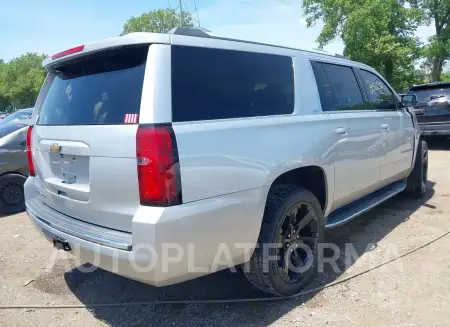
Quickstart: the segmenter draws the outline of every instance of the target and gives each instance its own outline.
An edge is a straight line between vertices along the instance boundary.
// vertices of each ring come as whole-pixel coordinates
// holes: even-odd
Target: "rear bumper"
[[[157,286],[162,286],[184,281],[248,261],[257,242],[264,209],[264,202],[269,188],[260,188],[221,196],[167,208],[160,208],[140,206],[137,210],[132,222],[132,233],[121,232],[83,222],[67,216],[48,207],[41,201],[34,185],[33,176],[25,184],[25,195],[27,212],[31,220],[49,242],[56,240],[69,243],[72,254],[93,265],[123,276]]]
[[[449,123],[419,124],[420,130],[421,130],[421,134],[425,136],[432,136],[437,135],[435,136],[443,135],[441,136],[450,135],[450,121]]]
[[[32,199],[26,205],[26,210],[29,216],[39,228],[39,229],[54,237],[58,237],[58,234],[52,233],[50,234],[50,231],[58,231],[75,237],[87,241],[112,248],[129,251],[132,249],[132,237],[130,233],[121,232],[86,223],[69,217],[58,212],[50,208],[37,199]]]

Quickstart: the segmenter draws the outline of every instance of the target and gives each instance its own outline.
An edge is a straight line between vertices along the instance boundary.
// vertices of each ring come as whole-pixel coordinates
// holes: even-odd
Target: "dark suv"
[[[415,97],[407,97],[412,100],[410,104],[414,107],[417,119],[418,122],[423,135],[432,136],[450,136],[450,82],[437,82],[413,86],[407,93],[407,96],[415,95]]]

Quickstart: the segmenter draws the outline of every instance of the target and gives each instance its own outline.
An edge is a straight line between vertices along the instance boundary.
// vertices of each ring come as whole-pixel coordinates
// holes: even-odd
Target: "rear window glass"
[[[177,122],[247,117],[288,114],[294,113],[294,79],[292,58],[284,56],[238,51],[179,46],[172,46],[172,121]]]
[[[437,86],[431,86],[426,88],[422,88],[412,89],[407,93],[408,95],[412,94],[416,94],[419,103],[426,103],[433,99],[433,98],[438,97],[444,96],[450,99],[450,85],[439,85]]]
[[[137,123],[137,116],[132,114],[139,114],[146,60],[149,46],[106,51],[65,64],[50,71],[52,81],[39,112],[39,125],[102,125],[130,123]]]

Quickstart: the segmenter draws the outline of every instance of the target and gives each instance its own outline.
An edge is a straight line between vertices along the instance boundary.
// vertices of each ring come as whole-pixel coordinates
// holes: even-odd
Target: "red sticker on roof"
[[[125,124],[136,124],[138,121],[138,114],[125,114],[124,121]]]

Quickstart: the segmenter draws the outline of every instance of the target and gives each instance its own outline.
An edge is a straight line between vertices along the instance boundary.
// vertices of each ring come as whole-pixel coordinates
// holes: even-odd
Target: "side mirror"
[[[417,95],[413,94],[405,94],[407,95],[402,95],[401,100],[404,105],[408,107],[417,105],[418,101],[417,100]]]

